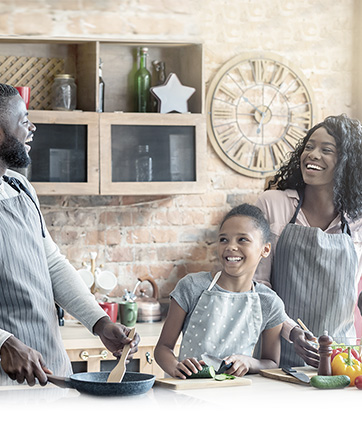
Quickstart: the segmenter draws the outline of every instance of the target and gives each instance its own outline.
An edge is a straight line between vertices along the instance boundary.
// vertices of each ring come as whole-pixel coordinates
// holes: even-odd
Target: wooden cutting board
[[[251,385],[252,381],[247,378],[235,377],[235,379],[229,379],[222,381],[218,381],[211,378],[188,379],[168,378],[161,378],[155,380],[155,385],[157,385],[168,388],[174,390],[187,390],[191,389],[212,388],[228,387],[239,386],[244,386]]]
[[[291,382],[291,383],[304,384],[296,378],[283,372],[281,368],[277,368],[279,369],[270,369],[260,370],[259,374],[265,377],[282,381]],[[307,366],[305,367],[293,367],[296,371],[305,373],[310,378],[318,373],[316,369],[312,367]]]

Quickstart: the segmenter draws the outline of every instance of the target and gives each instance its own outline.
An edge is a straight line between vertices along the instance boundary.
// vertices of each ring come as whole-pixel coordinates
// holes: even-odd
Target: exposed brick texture
[[[132,39],[183,40],[204,41],[206,86],[223,63],[241,52],[271,51],[286,58],[304,72],[314,90],[319,120],[330,114],[353,113],[354,48],[354,0],[182,0],[58,0],[14,0],[1,2],[0,33],[5,35],[92,36]],[[242,202],[254,202],[264,186],[264,181],[245,177],[228,168],[208,145],[207,155],[208,173],[208,185],[206,194],[165,197],[40,197],[42,209],[50,232],[63,252],[76,268],[80,268],[82,261],[89,261],[89,252],[98,251],[98,263],[117,274],[120,292],[125,288],[132,289],[138,276],[148,273],[157,280],[162,297],[166,297],[179,278],[190,272],[217,268],[215,245],[218,224],[226,211]]]

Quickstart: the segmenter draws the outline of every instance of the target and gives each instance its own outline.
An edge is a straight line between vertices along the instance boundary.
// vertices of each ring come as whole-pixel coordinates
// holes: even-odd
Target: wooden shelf
[[[31,180],[39,195],[57,195],[61,194],[80,195],[110,194],[115,195],[158,195],[200,193],[206,188],[206,120],[204,108],[203,47],[201,43],[181,42],[133,41],[79,38],[10,38],[0,38],[0,72],[8,78],[8,83],[14,85],[31,85],[31,98],[28,117],[38,128],[33,144],[32,157],[34,164]],[[153,148],[155,167],[163,166],[165,173],[170,162],[167,135],[173,126],[179,136],[189,134],[189,138],[183,138],[187,149],[193,147],[192,163],[193,175],[185,172],[183,181],[182,166],[180,180],[164,173],[160,181],[138,182],[130,176],[120,182],[114,174],[115,163],[112,159],[112,127],[133,125],[133,131],[129,138],[129,142],[120,144],[124,150],[129,150],[128,155],[130,162],[128,168],[131,173],[134,163],[130,153],[131,140],[136,148],[141,143],[138,128],[151,127],[150,133],[158,132],[152,139],[163,141],[163,153]],[[149,50],[148,70],[152,71],[152,60],[163,60],[166,65],[166,76],[171,72],[176,73],[183,85],[194,87],[196,91],[191,97],[188,104],[190,112],[184,114],[134,113],[133,80],[137,65],[137,47],[146,46]],[[74,74],[77,85],[77,111],[51,111],[50,92],[55,73],[59,73],[59,64],[63,65],[63,73]],[[8,65],[14,60],[27,58],[42,59],[42,72],[31,66],[23,68],[14,75]],[[105,83],[105,113],[98,113],[98,66],[101,57],[103,65],[103,76]],[[62,168],[56,169],[56,156],[60,159],[60,164],[68,165],[79,153],[83,172],[74,172],[78,167],[67,168],[61,173]],[[86,142],[82,142],[79,150],[77,142],[70,148],[68,143],[79,130],[86,138]],[[37,150],[37,136],[43,140]],[[162,132],[157,127],[170,128]],[[65,125],[72,125],[73,129],[68,130]],[[44,135],[48,143],[46,149]],[[57,70],[52,66],[57,63]],[[59,138],[64,133],[63,141]],[[178,128],[184,128],[184,133]],[[47,168],[49,172],[42,173]]]

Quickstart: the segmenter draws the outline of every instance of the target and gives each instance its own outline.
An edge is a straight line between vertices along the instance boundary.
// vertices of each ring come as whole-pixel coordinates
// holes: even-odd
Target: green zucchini
[[[350,379],[348,376],[344,375],[328,376],[316,375],[311,378],[310,383],[313,387],[320,389],[339,389],[347,387],[350,383]]]
[[[216,374],[213,366],[208,366],[204,365],[202,369],[196,373],[192,373],[189,377],[188,375],[187,378],[214,378]]]

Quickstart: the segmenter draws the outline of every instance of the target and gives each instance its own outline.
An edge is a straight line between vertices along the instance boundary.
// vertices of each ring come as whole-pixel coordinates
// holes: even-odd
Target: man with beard
[[[128,336],[130,329],[119,324],[114,324],[100,307],[76,271],[60,252],[48,233],[39,208],[39,203],[34,190],[25,177],[9,169],[26,167],[31,162],[28,154],[36,127],[29,121],[25,103],[15,88],[5,84],[0,84],[0,235],[1,241],[0,264],[0,385],[6,385],[26,382],[30,385],[34,385],[37,379],[42,386],[47,383],[47,374],[66,376],[72,373],[71,365],[62,343],[56,312],[55,303],[67,311],[85,325],[90,331],[99,336],[106,347],[116,356],[120,356],[123,346],[131,342],[131,355],[136,352],[139,339],[138,334],[132,341]]]

